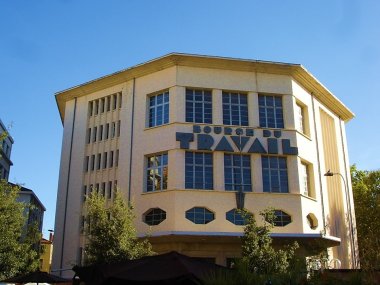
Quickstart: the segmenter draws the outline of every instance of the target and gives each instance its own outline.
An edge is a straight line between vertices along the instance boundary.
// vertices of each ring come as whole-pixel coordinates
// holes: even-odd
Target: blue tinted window
[[[169,123],[169,93],[167,90],[166,92],[149,97],[149,127],[152,127],[161,125]]]
[[[274,224],[276,226],[282,227],[287,225],[291,223],[291,216],[285,212],[281,210],[275,210],[274,213],[275,217]]]
[[[288,179],[286,157],[268,156],[262,156],[262,168],[263,190],[265,192],[289,193],[288,184]]]
[[[186,219],[190,220],[191,221],[196,224],[206,224],[214,220],[214,213],[205,208],[201,207],[195,207],[193,208],[188,210],[185,214]]]
[[[245,94],[227,92],[223,92],[222,96],[223,108],[223,124],[228,125],[233,125],[248,126],[248,112],[247,95]]]
[[[186,152],[185,157],[185,188],[188,189],[209,189],[209,190],[213,189],[213,161],[211,153],[193,152]]]
[[[166,212],[163,210],[159,208],[153,208],[155,209],[150,209],[144,216],[144,222],[149,225],[157,225],[159,224],[166,219]]]
[[[248,217],[243,216],[243,214],[237,209],[233,209],[227,212],[226,213],[226,219],[232,223],[236,225],[246,225],[248,221]]]
[[[186,122],[207,123],[212,123],[212,96],[211,91],[205,90],[200,90],[186,89]]]
[[[259,95],[259,117],[260,127],[271,128],[284,128],[283,111],[282,102],[282,98],[278,96]]]
[[[235,190],[252,191],[251,184],[251,176],[250,155],[242,155],[224,154],[224,163],[225,185],[225,190]]]

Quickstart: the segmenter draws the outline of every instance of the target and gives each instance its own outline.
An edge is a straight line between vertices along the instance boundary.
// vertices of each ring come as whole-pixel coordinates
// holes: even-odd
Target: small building
[[[24,214],[27,219],[26,222],[25,227],[36,224],[39,231],[40,232],[42,232],[43,220],[44,213],[46,209],[42,203],[36,195],[32,190],[21,186],[20,188],[19,195],[17,199],[18,202],[20,202],[24,203],[29,206],[25,208],[25,210]]]
[[[355,115],[320,82],[300,64],[285,63],[173,53],[56,93],[56,100],[64,128],[56,212],[53,270],[64,270],[82,262],[85,239],[81,228],[85,219],[82,210],[86,195],[95,190],[100,192],[107,200],[112,200],[116,187],[135,207],[135,224],[140,237],[150,233],[150,240],[156,253],[164,253],[174,250],[193,257],[206,258],[222,265],[241,255],[240,237],[243,231],[243,221],[237,209],[244,207],[259,217],[259,212],[269,207],[275,208],[276,220],[272,235],[276,243],[298,241],[306,256],[310,248],[321,245],[327,246],[330,259],[340,259],[343,268],[356,268],[358,255],[345,126]],[[65,277],[73,274],[65,271]]]
[[[12,137],[8,134],[2,141],[0,141],[1,145],[0,150],[0,179],[4,179],[8,181],[9,176],[10,168],[13,164],[11,160],[11,154],[12,146],[14,142]],[[1,135],[8,132],[6,127],[0,119],[0,135]]]
[[[51,268],[53,249],[53,235],[51,232],[49,235],[49,239],[42,238],[40,244],[41,248],[40,263],[40,271],[51,273]]]

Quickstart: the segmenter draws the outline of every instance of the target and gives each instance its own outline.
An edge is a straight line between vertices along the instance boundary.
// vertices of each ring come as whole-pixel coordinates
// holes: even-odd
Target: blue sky
[[[43,230],[53,229],[62,135],[62,127],[54,96],[55,92],[172,52],[179,52],[296,63],[303,65],[356,114],[356,118],[346,124],[350,163],[356,163],[360,169],[380,169],[380,156],[378,150],[380,135],[378,123],[380,79],[380,0],[323,0],[319,1],[287,0],[208,1],[112,0],[103,1],[91,0],[34,0],[0,0],[0,118],[7,125],[13,124],[10,131],[15,142],[12,154],[13,165],[9,179],[34,190],[47,209]]]

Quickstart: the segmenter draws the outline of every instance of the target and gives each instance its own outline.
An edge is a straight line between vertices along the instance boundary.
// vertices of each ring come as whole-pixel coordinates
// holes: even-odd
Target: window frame
[[[263,192],[268,193],[289,193],[289,177],[288,172],[287,157],[279,156],[271,156],[261,155],[262,178],[263,188]],[[278,187],[279,191],[273,191],[274,187],[272,186],[274,183],[278,183]],[[266,185],[266,176],[269,177],[269,186]],[[277,174],[276,179],[278,181],[272,180],[273,174]],[[277,162],[278,168],[270,167]],[[280,166],[285,164],[285,168],[281,169]],[[287,179],[282,181],[281,177],[285,177]],[[282,186],[286,187],[286,189],[282,190]],[[267,163],[263,160],[268,159]],[[286,176],[282,175],[285,171]],[[276,158],[276,162],[272,161]],[[280,183],[286,183],[287,183],[283,185]],[[265,167],[266,164],[269,167]]]
[[[284,129],[285,127],[284,115],[283,104],[283,95],[265,94],[259,94],[258,97],[259,120],[259,126],[262,128],[267,128]],[[272,98],[273,105],[269,105],[270,101],[269,102],[268,98]],[[270,109],[273,109],[273,116],[269,116],[270,112],[269,113]],[[264,104],[263,106],[261,98],[265,98],[264,100]],[[277,102],[281,102],[281,106],[277,106]],[[270,120],[274,120],[271,124]],[[275,99],[280,99],[279,101]],[[281,116],[281,118],[278,117]]]
[[[246,155],[230,153],[224,153],[224,185],[226,191],[238,191],[242,190],[245,192],[252,192],[252,186],[251,163],[251,158],[250,154]],[[245,179],[245,174],[248,174],[250,183],[246,184],[244,183]],[[244,166],[243,158],[248,160],[249,166]],[[239,178],[240,183],[236,183],[235,178],[239,173],[240,172]],[[239,158],[239,165],[234,165],[236,158]],[[230,175],[231,179],[231,184],[226,182]],[[227,158],[230,157],[230,162],[227,166]]]
[[[154,208],[151,208],[144,213],[143,216],[143,222],[148,225],[151,226],[155,226],[160,224],[164,221],[166,220],[167,215],[166,211],[158,207]],[[148,223],[147,220],[148,215],[153,212],[152,217],[152,223]],[[154,213],[154,211],[161,211],[158,213]],[[158,217],[158,219],[155,219],[155,217]]]
[[[212,152],[185,151],[185,189],[210,190],[214,190],[214,176],[213,161],[214,157]],[[201,171],[202,182],[199,182],[200,177],[199,174]],[[202,163],[199,163],[200,159],[199,155],[202,156]],[[209,164],[205,163],[207,162],[212,162]],[[190,155],[192,156],[190,161]]]
[[[215,213],[206,207],[197,206],[187,210],[185,213],[185,218],[195,224],[202,224],[204,225],[209,223],[215,220]],[[196,217],[198,213],[200,215],[204,214],[203,215],[202,220]],[[206,219],[206,216],[211,214],[212,215],[212,219]],[[197,214],[196,209],[202,209],[203,211],[203,213],[198,212]],[[196,222],[198,221],[204,221],[202,222]],[[208,213],[205,212],[208,211]]]
[[[213,97],[212,90],[206,89],[202,89],[186,88],[185,93],[185,121],[195,123],[203,123],[212,124],[213,120],[213,103],[212,101]],[[201,118],[197,117],[196,114],[201,115]],[[198,100],[195,98],[199,99],[199,95],[202,100]],[[207,96],[207,100],[205,99]],[[201,108],[199,111],[199,107]],[[201,92],[201,94],[198,93]]]
[[[249,217],[244,218],[237,208],[235,208],[230,210],[225,213],[226,220],[230,222],[235,225],[242,226],[243,226],[247,225]]]
[[[152,128],[150,127],[155,127],[164,125],[169,124],[170,118],[170,94],[169,90],[164,90],[147,96],[147,106],[148,110],[147,127]],[[162,100],[160,103],[159,100],[160,96],[162,96]],[[161,114],[162,115],[158,115],[160,110]]]
[[[275,220],[274,218],[273,225],[276,227],[284,227],[292,223],[292,216],[286,212],[280,209],[275,209],[274,212]],[[288,221],[283,217],[289,218],[289,221]],[[281,214],[278,213],[282,212],[281,213]]]
[[[222,91],[222,99],[223,121],[223,125],[244,126],[249,126],[248,103],[248,94],[243,92]],[[233,102],[233,97],[237,96],[237,103]],[[234,117],[238,117],[238,121],[236,124]],[[245,97],[245,102],[242,103],[242,97]]]
[[[145,179],[145,183],[144,192],[154,192],[166,190],[168,189],[168,174],[169,159],[168,152],[164,152],[160,153],[152,154],[146,156]],[[161,177],[159,181],[160,188],[156,183],[156,177],[159,177],[159,173],[161,173]],[[150,182],[150,177],[153,177],[151,184]],[[152,166],[150,163],[150,159],[153,164]],[[152,187],[150,191],[150,189],[150,185]],[[150,175],[153,174],[153,176]]]

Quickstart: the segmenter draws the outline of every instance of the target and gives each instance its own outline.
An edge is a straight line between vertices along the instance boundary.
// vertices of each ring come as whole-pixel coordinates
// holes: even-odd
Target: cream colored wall
[[[251,72],[235,72],[207,69],[199,69],[187,67],[178,67],[177,74],[177,81],[164,84],[166,80],[156,79],[154,84],[161,83],[156,87],[156,91],[170,89],[170,125],[147,129],[136,135],[136,140],[134,144],[134,153],[141,159],[133,162],[133,173],[143,173],[144,167],[144,155],[168,151],[169,157],[169,185],[167,191],[141,194],[144,190],[144,174],[137,176],[133,184],[133,199],[136,206],[137,220],[137,228],[141,235],[148,231],[155,233],[171,231],[232,232],[241,232],[242,228],[232,224],[225,219],[225,213],[236,207],[234,193],[224,191],[223,161],[224,157],[222,152],[213,152],[214,158],[214,191],[198,190],[192,190],[172,191],[176,189],[184,189],[184,150],[179,149],[179,142],[175,142],[175,132],[192,132],[193,123],[184,123],[185,87],[193,87],[204,88],[213,90],[213,121],[215,125],[221,124],[222,107],[221,98],[222,90],[247,91],[250,108],[250,124],[254,127],[258,126],[257,90],[256,83],[260,88],[260,92],[280,94],[284,94],[283,106],[284,110],[292,110],[286,113],[285,122],[287,129],[294,130],[294,117],[293,110],[295,101],[292,92],[292,82],[290,77],[286,76],[261,74],[257,75]],[[289,226],[276,228],[274,232],[296,233],[306,231],[314,233],[320,231],[322,227],[312,230],[307,226],[306,215],[302,214],[301,204],[306,204],[313,209],[313,213],[321,220],[320,204],[314,199],[303,197],[299,193],[299,171],[300,159],[295,156],[288,156],[289,187],[291,194],[274,194],[262,193],[261,166],[261,155],[251,154],[252,165],[253,193],[246,193],[246,207],[253,210],[257,215],[259,211],[269,205],[283,210],[292,215],[293,221]],[[306,137],[284,129],[281,137],[291,139],[293,145],[298,145],[301,154],[304,153],[305,160],[312,164],[316,163],[314,143]],[[215,212],[215,220],[207,225],[197,225],[187,220],[184,215],[185,211],[196,206],[204,206]],[[151,227],[142,222],[142,215],[151,207],[159,207],[167,212],[167,219],[159,225]],[[134,108],[139,109],[144,107],[147,94],[154,92],[154,88],[147,91],[136,88],[136,97],[140,98]],[[136,86],[150,87],[149,78],[143,78]],[[142,120],[137,119],[137,130],[143,129]],[[182,116],[172,110],[177,107],[181,109]],[[191,149],[196,149],[196,141],[190,144]],[[174,206],[174,213],[170,215],[171,210]],[[220,139],[221,135],[212,135]],[[303,104],[310,104],[310,100]],[[181,124],[172,124],[177,121]],[[180,102],[180,106],[174,104]],[[234,144],[230,141],[235,150]],[[301,140],[302,144],[297,142]]]
[[[325,214],[328,215],[326,185],[325,178],[320,176],[325,172],[323,156],[320,157],[321,168],[318,164],[317,147],[315,135],[321,136],[319,108],[324,108],[315,100],[315,106],[317,129],[314,129],[312,96],[288,76],[179,66],[166,69],[78,98],[70,177],[69,193],[63,267],[78,260],[78,252],[84,241],[79,238],[82,194],[83,184],[93,184],[104,179],[117,180],[121,192],[128,198],[129,184],[129,174],[131,170],[131,199],[135,205],[136,217],[136,225],[139,235],[151,234],[155,235],[167,232],[217,232],[242,233],[242,227],[234,225],[225,219],[225,213],[236,207],[235,192],[224,191],[224,179],[223,152],[213,152],[214,160],[214,191],[184,189],[185,168],[184,161],[185,150],[181,149],[175,139],[175,132],[192,132],[193,123],[185,123],[185,87],[212,89],[213,99],[213,125],[222,125],[222,90],[247,92],[249,109],[249,127],[255,128],[259,127],[258,104],[258,93],[273,94],[283,96],[283,104],[285,127],[282,131],[282,138],[290,139],[292,146],[298,146],[299,156],[287,156],[289,184],[289,194],[262,193],[261,155],[251,154],[252,193],[246,193],[245,206],[258,216],[259,211],[271,206],[284,211],[292,216],[292,223],[284,227],[275,227],[274,233],[320,233],[323,229],[322,206],[322,192],[325,206]],[[85,145],[86,128],[95,124],[94,120],[107,123],[111,118],[92,118],[88,121],[87,112],[88,102],[118,92],[123,92],[123,106],[114,115],[121,120],[121,137],[107,144]],[[65,194],[71,133],[72,115],[74,101],[70,100],[66,106],[57,207],[54,265],[59,264]],[[168,152],[168,190],[145,194],[145,156],[162,152]],[[147,127],[147,99],[150,94],[169,90],[170,101],[169,124],[151,128]],[[86,174],[83,169],[85,155],[97,152],[96,148],[120,150],[118,168]],[[215,220],[205,225],[197,225],[185,219],[185,211],[196,206],[203,206],[215,212]],[[301,162],[306,162],[312,166],[312,181],[313,197],[306,197],[300,194]],[[158,225],[150,227],[143,222],[143,214],[149,209],[158,207],[166,211],[167,219]],[[294,110],[297,103],[301,104],[307,109],[307,135],[295,131],[295,118]],[[306,218],[307,213],[312,213],[318,218],[318,226],[314,231],[308,226]],[[130,167],[130,150],[132,131],[132,108],[134,104],[132,166]],[[257,130],[255,136],[262,140],[261,130]],[[340,166],[344,156],[339,147]],[[196,149],[196,141],[190,144],[191,149]],[[323,145],[319,145],[320,152]],[[212,135],[216,138],[221,135]]]

